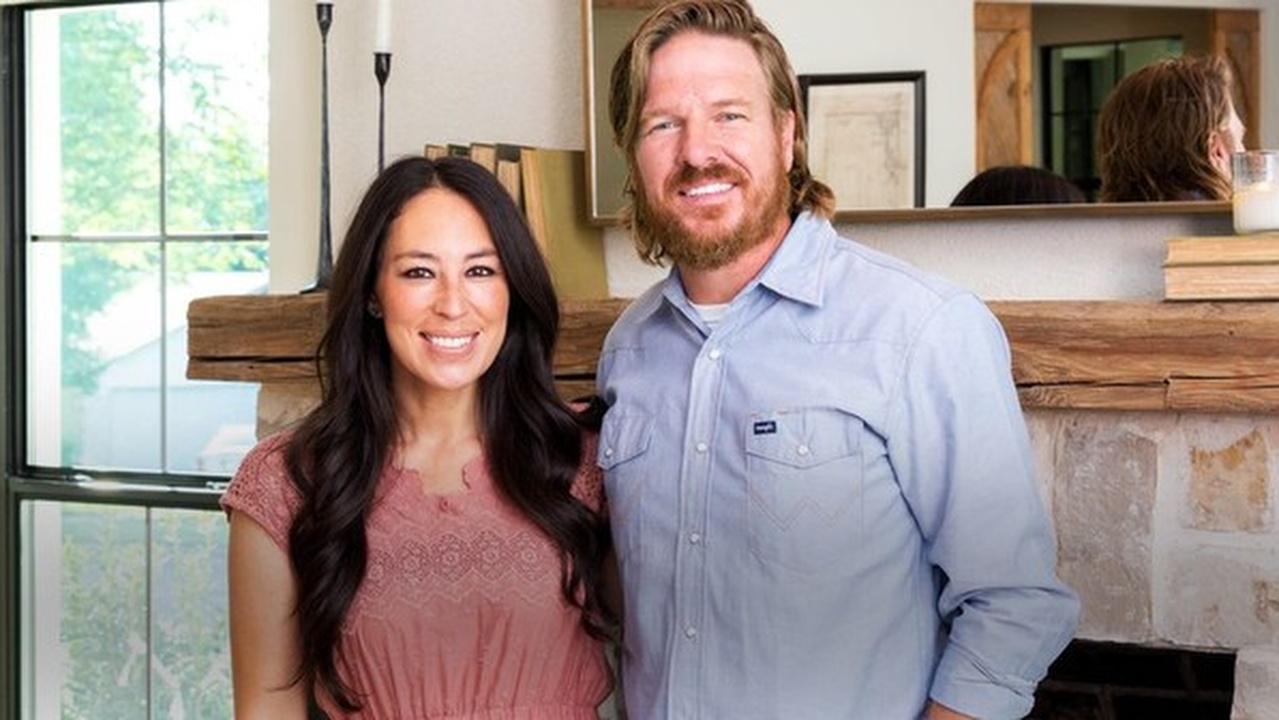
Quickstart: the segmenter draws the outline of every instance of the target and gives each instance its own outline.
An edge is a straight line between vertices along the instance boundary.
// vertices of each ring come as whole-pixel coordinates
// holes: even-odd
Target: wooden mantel
[[[1217,412],[1269,412],[1279,410],[1279,302],[1056,301],[995,301],[988,303],[1005,328],[1012,347],[1013,373],[1024,407]],[[188,378],[251,382],[314,381],[313,353],[323,328],[324,294],[275,295],[209,297],[193,301],[189,307]],[[597,353],[607,330],[628,300],[565,301],[555,371],[567,395],[579,395],[590,389]]]

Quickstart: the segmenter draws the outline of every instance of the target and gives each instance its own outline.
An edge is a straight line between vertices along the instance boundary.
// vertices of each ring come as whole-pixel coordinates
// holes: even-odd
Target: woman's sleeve
[[[603,474],[596,461],[598,441],[598,433],[591,432],[584,434],[583,440],[582,457],[577,476],[574,481],[572,493],[578,500],[604,518],[609,517],[604,491]]]
[[[300,504],[300,497],[286,470],[284,452],[287,445],[287,436],[276,435],[260,441],[245,457],[220,501],[222,507],[228,516],[233,512],[241,512],[258,523],[281,548],[287,548],[288,533],[294,516]]]

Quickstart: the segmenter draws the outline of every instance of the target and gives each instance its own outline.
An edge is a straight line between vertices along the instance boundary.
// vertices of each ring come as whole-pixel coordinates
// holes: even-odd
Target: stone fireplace
[[[1258,414],[1065,410],[1029,410],[1028,420],[1038,465],[1057,530],[1060,574],[1082,599],[1079,638],[1104,643],[1071,650],[1043,689],[1055,692],[1057,700],[1095,708],[1109,701],[1115,714],[1051,714],[1044,718],[1279,718],[1279,636],[1275,620],[1279,615],[1279,544],[1275,536],[1273,475],[1279,428],[1275,418]],[[1162,663],[1175,666],[1159,680],[1143,679],[1142,670]],[[1114,670],[1109,676],[1086,671],[1089,663]],[[1234,671],[1224,681],[1223,662]]]
[[[1077,642],[1062,656],[1041,688],[1037,718],[1231,718],[1241,720],[1279,719],[1279,532],[1275,517],[1279,449],[1279,303],[1123,301],[1010,301],[989,303],[1009,334],[1015,379],[1026,413],[1042,494],[1057,529],[1060,574],[1080,595],[1083,607]],[[260,382],[259,435],[282,427],[305,412],[318,397],[312,353],[322,325],[322,295],[201,298],[189,307],[189,378]],[[566,396],[588,392],[600,341],[626,300],[566,301],[555,369]]]

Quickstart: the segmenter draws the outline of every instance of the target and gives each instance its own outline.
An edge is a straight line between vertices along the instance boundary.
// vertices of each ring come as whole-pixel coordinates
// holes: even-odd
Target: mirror
[[[613,62],[631,35],[657,2],[610,2],[606,0],[582,0],[585,50],[585,66],[586,132],[588,171],[588,195],[592,221],[614,219],[624,202],[625,159],[613,142],[613,135],[608,116],[608,99],[610,76]]]
[[[1243,94],[1236,106],[1249,128],[1248,147],[1259,147],[1257,130],[1261,128],[1258,12],[1179,7],[977,3],[967,0],[929,1],[934,21],[919,23],[912,3],[877,6],[868,20],[863,6],[844,8],[818,0],[753,0],[756,8],[786,45],[797,74],[882,71],[905,68],[925,71],[928,113],[925,149],[926,208],[944,208],[979,166],[1013,163],[1058,166],[1046,158],[1043,115],[1043,48],[1111,43],[1127,38],[1178,37],[1184,53],[1223,52],[1230,58]],[[624,201],[625,161],[613,143],[607,112],[608,82],[614,59],[639,22],[660,0],[582,0],[587,153],[592,221],[612,223]],[[1011,70],[990,70],[997,63],[1007,63],[1006,44],[1017,31],[1024,60]],[[921,211],[869,209],[842,212],[841,217],[870,215],[915,216]],[[1011,30],[1004,24],[1005,8],[1026,13],[1018,29]],[[1130,204],[1125,212],[1161,212],[1162,203]],[[975,38],[955,38],[943,28],[973,27]],[[975,45],[979,63],[985,50],[988,67],[977,73],[972,57]],[[999,107],[1009,97],[1024,98],[1019,108]],[[911,36],[905,40],[891,28],[906,28]],[[830,23],[812,23],[816,15],[828,16]],[[945,110],[980,105],[978,111]],[[983,16],[983,6],[996,11],[996,16]],[[982,81],[1006,84],[982,89]],[[1243,16],[1242,33],[1235,16]]]

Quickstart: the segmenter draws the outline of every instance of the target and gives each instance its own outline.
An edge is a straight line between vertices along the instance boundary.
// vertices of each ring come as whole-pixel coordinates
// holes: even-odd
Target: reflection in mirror
[[[615,218],[625,202],[624,189],[626,172],[624,157],[614,144],[608,113],[609,80],[613,62],[642,20],[657,3],[652,1],[612,2],[605,0],[583,0],[583,25],[586,30],[587,136],[590,183],[589,191],[592,220]]]
[[[1068,176],[1081,178],[1087,190],[1093,173],[1091,139],[1067,129],[1060,116],[1061,92],[1077,93],[1086,100],[1084,112],[1093,118],[1113,80],[1103,89],[1091,75],[1100,65],[1077,65],[1048,78],[1053,65],[1046,55],[1054,47],[1066,56],[1070,47],[1113,44],[1155,38],[1180,46],[1183,53],[1218,53],[1227,57],[1236,76],[1238,94],[1236,105],[1248,128],[1245,145],[1257,148],[1260,123],[1260,24],[1258,11],[1104,5],[978,3],[974,7],[974,29],[977,54],[975,107],[977,135],[973,175],[988,166],[1020,164],[1048,167]],[[589,165],[591,218],[596,221],[613,221],[624,202],[625,162],[613,143],[607,112],[608,83],[613,60],[640,21],[659,0],[582,0],[585,53],[587,153]],[[906,211],[850,211],[847,215],[920,212]],[[954,134],[944,128],[931,130],[932,137],[945,138]],[[1093,119],[1078,118],[1075,126],[1091,130]],[[1072,72],[1076,73],[1068,89],[1060,78]],[[1058,117],[1048,107],[1056,96]],[[817,69],[795,68],[799,74]],[[1159,212],[1159,204],[1151,204],[1151,212]],[[1082,158],[1088,158],[1089,166],[1081,168]],[[1130,60],[1123,71],[1136,68]]]
[[[1128,74],[1160,58],[1183,54],[1183,43],[1180,37],[1159,37],[1144,39],[1043,46],[1041,71],[1042,87],[1047,89],[1039,105],[1043,119],[1042,166],[1067,178],[1083,191],[1088,200],[1095,200],[1101,185],[1096,150],[1096,131],[1101,107],[1119,81]]]

